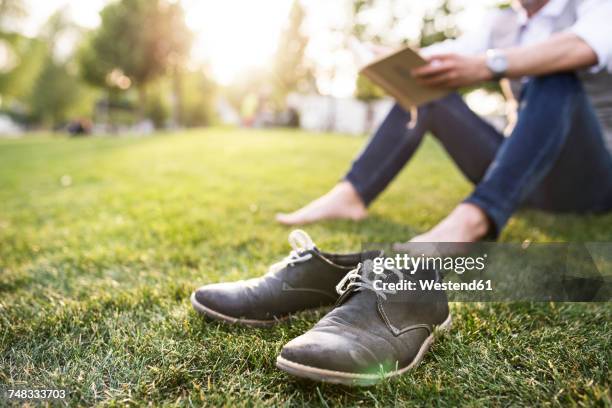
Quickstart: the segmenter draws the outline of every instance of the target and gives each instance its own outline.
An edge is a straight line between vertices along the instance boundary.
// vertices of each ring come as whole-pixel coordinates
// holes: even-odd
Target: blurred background
[[[334,131],[353,134],[368,133],[383,117],[392,102],[378,89],[357,74],[361,64],[350,44],[360,43],[397,47],[404,45],[423,46],[459,35],[463,31],[477,28],[478,22],[490,8],[508,6],[497,0],[420,0],[404,1],[382,0],[259,0],[113,0],[0,0],[0,135],[16,138],[35,131],[67,132],[73,135],[146,134],[159,129],[167,130],[223,124],[248,127],[299,127],[315,131]],[[502,122],[504,114],[503,98],[493,88],[471,92],[465,97],[472,108],[494,121]]]

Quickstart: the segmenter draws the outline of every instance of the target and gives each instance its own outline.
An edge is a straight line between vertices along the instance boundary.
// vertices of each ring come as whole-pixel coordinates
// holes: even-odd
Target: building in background
[[[382,121],[393,104],[393,100],[389,98],[384,98],[371,103],[371,117],[368,116],[368,103],[362,101],[352,97],[337,98],[337,97],[312,94],[305,95],[293,93],[288,96],[286,104],[298,113],[300,127],[305,130],[321,132],[336,132],[348,134],[359,135],[368,133]]]

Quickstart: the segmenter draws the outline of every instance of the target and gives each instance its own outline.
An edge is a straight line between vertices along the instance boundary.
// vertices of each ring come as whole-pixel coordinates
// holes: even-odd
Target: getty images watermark
[[[399,249],[393,244],[364,244],[363,249],[367,251],[375,250],[381,254],[375,259],[364,259],[359,279],[375,290],[388,294],[392,292],[404,293],[418,291],[445,291],[450,301],[459,302],[539,301],[604,302],[612,300],[612,243],[606,242],[571,243],[508,243],[484,242],[480,243],[418,243],[402,244],[403,248]],[[413,301],[414,296],[399,296],[397,301]]]
[[[393,256],[373,258],[371,268],[376,277],[369,282],[375,290],[386,292],[423,290],[430,291],[434,290],[447,291],[459,290],[464,291],[493,291],[492,280],[474,279],[468,282],[444,282],[440,280],[441,274],[452,272],[460,275],[472,271],[484,271],[486,267],[487,253],[480,256],[430,256],[423,254],[415,256],[397,253]],[[419,271],[433,271],[432,279],[404,279],[408,276],[413,277]],[[394,274],[399,278],[395,281],[386,281],[383,276],[390,273]],[[363,278],[368,280],[368,275]]]

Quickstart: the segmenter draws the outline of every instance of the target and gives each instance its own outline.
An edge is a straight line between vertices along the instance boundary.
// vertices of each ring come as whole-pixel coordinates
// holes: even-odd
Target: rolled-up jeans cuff
[[[486,214],[490,221],[491,227],[484,239],[489,239],[496,240],[506,224],[510,216],[506,210],[500,207],[485,197],[483,197],[475,192],[464,200],[463,202],[472,204],[477,206]]]
[[[365,207],[369,207],[372,201],[376,198],[376,194],[371,194],[363,184],[365,183],[360,182],[358,178],[351,170],[346,175],[342,180],[347,181],[351,184],[361,199]]]

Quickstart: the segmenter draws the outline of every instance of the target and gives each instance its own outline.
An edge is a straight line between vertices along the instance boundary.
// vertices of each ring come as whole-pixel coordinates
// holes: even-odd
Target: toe
[[[195,298],[198,303],[203,306],[214,311],[233,317],[239,317],[242,310],[239,306],[242,302],[237,297],[236,290],[232,290],[228,288],[228,284],[220,283],[222,284],[212,284],[203,286],[197,289],[195,293]]]
[[[378,364],[375,354],[367,348],[347,336],[321,331],[312,331],[312,330],[286,344],[281,351],[280,356],[286,360],[313,368],[350,373],[363,374],[377,372]]]

